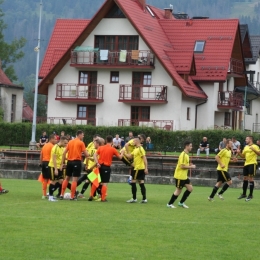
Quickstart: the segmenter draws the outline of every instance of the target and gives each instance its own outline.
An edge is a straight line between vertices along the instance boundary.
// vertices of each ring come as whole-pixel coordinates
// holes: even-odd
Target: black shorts
[[[101,182],[104,183],[109,183],[110,179],[111,170],[110,166],[101,165],[100,169],[99,167]]]
[[[45,161],[43,161],[42,164],[42,174],[44,179],[50,179],[50,178],[49,165],[48,167],[49,162]]]
[[[125,165],[130,166],[132,165],[133,162],[134,161],[129,159],[125,156],[123,156],[123,158],[121,160]]]
[[[178,179],[175,178],[176,187],[180,189],[183,189],[181,188],[185,187],[186,184],[191,184],[190,180],[188,177],[186,180],[182,180]]]
[[[218,178],[217,177],[217,182],[227,182],[231,180],[231,178],[228,172],[224,171],[217,170]]]
[[[133,180],[145,180],[145,174],[144,169],[138,170],[136,170],[132,169],[131,174]]]
[[[82,165],[80,160],[76,160],[74,161],[68,161],[67,166],[66,172],[66,176],[71,177],[80,177],[81,175],[81,171]]]
[[[244,176],[248,176],[251,177],[256,175],[256,164],[250,164],[245,166],[244,166],[243,170],[243,174]]]
[[[57,181],[65,178],[63,176],[63,171],[60,171],[58,168],[58,175],[55,175],[55,168],[53,167],[49,167],[50,176],[50,180],[53,181]]]

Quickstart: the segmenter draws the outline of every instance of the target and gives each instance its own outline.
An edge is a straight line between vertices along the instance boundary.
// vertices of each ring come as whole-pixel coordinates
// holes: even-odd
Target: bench
[[[12,147],[24,147],[29,148],[29,144],[9,144],[10,148],[11,151],[12,149]]]

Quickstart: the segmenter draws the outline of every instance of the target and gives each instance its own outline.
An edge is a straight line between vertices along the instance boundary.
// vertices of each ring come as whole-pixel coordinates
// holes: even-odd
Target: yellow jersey
[[[245,161],[244,165],[257,164],[257,156],[258,156],[255,152],[250,149],[251,146],[255,149],[255,150],[260,151],[259,147],[257,145],[253,144],[250,146],[248,145],[245,146],[244,149],[242,153],[245,157]]]
[[[217,155],[219,156],[220,160],[225,166],[223,169],[220,165],[221,164],[218,164],[217,169],[217,170],[222,171],[226,171],[226,172],[228,171],[228,167],[232,154],[231,150],[230,150],[226,148],[222,149]]]
[[[144,170],[145,168],[145,164],[143,158],[145,155],[146,154],[144,148],[142,146],[138,146],[140,147],[137,147],[133,150],[131,154],[133,155],[134,165],[134,170]]]
[[[88,164],[88,169],[89,169],[95,165],[95,162],[93,157],[94,153],[98,150],[96,148],[95,150],[94,142],[93,142],[89,143],[89,144],[86,149],[89,155],[88,160],[87,162],[87,158],[85,158],[84,163],[85,165]]]
[[[62,156],[65,148],[64,147],[60,147],[57,143],[56,145],[54,145],[51,151],[51,157],[48,165],[50,166],[48,167],[54,167],[53,159],[53,155],[56,155],[56,164],[57,168],[60,168],[62,159]]]
[[[133,152],[136,147],[134,141],[134,139],[132,139],[127,143],[128,145],[128,149],[130,154]],[[126,150],[125,147],[121,150]]]
[[[178,159],[178,161],[174,174],[174,178],[182,180],[186,180],[188,177],[188,170],[190,169],[183,169],[182,170],[181,165],[189,166],[189,156],[184,150],[180,155]]]

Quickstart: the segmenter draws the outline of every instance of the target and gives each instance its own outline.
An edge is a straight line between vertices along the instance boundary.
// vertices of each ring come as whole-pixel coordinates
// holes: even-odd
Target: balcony
[[[154,69],[154,54],[149,51],[151,50],[143,50],[123,51],[117,52],[119,51],[109,51],[104,53],[97,49],[81,50],[76,49],[71,51],[71,66],[78,67],[106,68],[108,67],[119,68],[151,69]],[[101,51],[106,51],[105,49]]]
[[[230,60],[228,72],[231,76],[235,77],[237,75],[243,75],[244,73],[244,66],[242,61],[235,59],[231,58]]]
[[[119,102],[132,103],[168,103],[167,98],[167,86],[161,85],[152,85],[146,86],[134,85],[128,85],[124,84],[126,85],[120,85],[119,94]]]
[[[119,119],[118,122],[118,126],[134,126],[147,127],[151,127],[164,130],[171,131],[173,130],[173,120],[145,120],[127,119]]]
[[[55,100],[74,102],[98,103],[103,102],[103,91],[104,85],[96,84],[88,84],[88,85],[64,83],[58,83],[56,87],[56,96]]]
[[[72,125],[91,125],[95,126],[96,124],[96,118],[84,119],[78,119],[74,117],[48,117],[47,119],[47,123],[50,124],[55,124]]]
[[[242,110],[243,102],[243,95],[244,94],[235,92],[227,91],[219,91],[218,94],[218,108],[230,109],[235,110]]]

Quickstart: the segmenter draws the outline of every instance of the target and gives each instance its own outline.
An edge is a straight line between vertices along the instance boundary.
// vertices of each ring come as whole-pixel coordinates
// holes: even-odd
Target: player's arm
[[[125,147],[126,153],[126,154],[124,155],[129,154],[129,142],[127,142],[124,147]]]
[[[260,151],[258,148],[258,150],[254,148],[256,147],[252,145],[251,144],[250,149],[254,152],[259,156],[260,155]]]
[[[216,154],[215,159],[222,169],[223,168],[226,166],[222,163],[220,156],[218,155],[217,155]]]
[[[145,165],[145,172],[144,170],[145,174],[148,174],[148,164],[146,156],[145,155],[142,157]]]
[[[56,158],[57,160],[57,155],[54,153],[53,152],[52,158],[55,171],[54,170],[55,175],[58,175],[57,162]]]
[[[186,164],[184,163],[180,165],[180,168],[183,169],[192,169],[196,168],[196,165],[192,164]],[[185,159],[182,157],[186,155],[182,154],[179,158],[180,161],[185,162],[183,159]]]
[[[239,147],[237,150],[237,156],[238,154],[241,158],[245,158],[245,154],[243,153],[241,153],[241,149]]]
[[[98,153],[96,153],[98,152],[94,153],[93,157],[96,164],[99,169],[100,167],[100,165],[98,161]]]
[[[68,150],[69,149],[65,148],[63,153],[61,163],[60,170],[64,169],[63,168],[64,163],[65,165],[66,155],[68,151]]]

